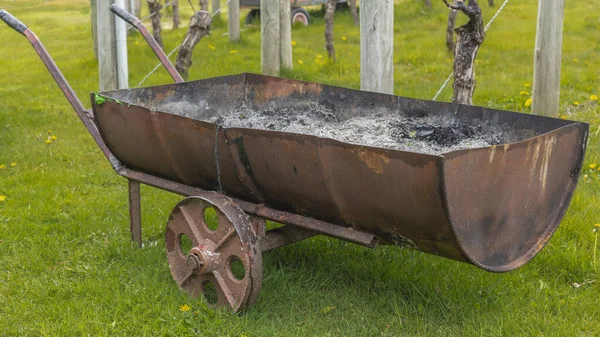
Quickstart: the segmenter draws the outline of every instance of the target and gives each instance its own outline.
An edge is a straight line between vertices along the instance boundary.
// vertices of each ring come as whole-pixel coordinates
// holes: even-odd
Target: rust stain
[[[164,92],[162,91],[158,91],[155,96],[155,99],[159,101],[163,101],[166,98],[171,96],[174,92],[173,90],[165,90]]]
[[[388,164],[390,163],[390,159],[386,155],[377,153],[370,151],[357,149],[357,154],[360,159],[367,164],[367,166],[375,172],[379,174],[383,173],[383,163]]]
[[[261,90],[259,94],[255,96],[255,101],[269,101],[275,98],[285,97],[290,95],[295,92],[302,94],[312,93],[319,94],[321,90],[320,84],[312,83],[269,83],[264,85],[263,90]]]

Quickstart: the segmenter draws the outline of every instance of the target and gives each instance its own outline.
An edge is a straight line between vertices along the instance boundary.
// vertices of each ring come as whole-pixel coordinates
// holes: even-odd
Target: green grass
[[[566,217],[547,247],[524,268],[505,274],[490,274],[468,265],[397,247],[382,247],[372,250],[326,238],[316,238],[265,254],[263,288],[257,305],[241,316],[207,309],[201,300],[191,300],[172,282],[165,254],[164,226],[171,209],[180,197],[150,188],[142,188],[144,249],[136,249],[129,239],[126,181],[114,173],[24,37],[0,24],[0,166],[0,194],[7,199],[0,202],[0,336],[202,335],[211,336],[600,336],[600,272],[593,267],[594,223],[600,223],[600,173],[587,165],[600,162],[598,104],[588,97],[600,94],[600,17],[595,0],[567,1],[564,36],[561,99],[561,115],[592,123],[585,171]],[[478,57],[475,104],[527,112],[524,104],[531,89],[523,85],[532,81],[537,0],[511,1],[489,32]],[[20,18],[40,36],[80,98],[89,106],[89,92],[97,90],[97,65],[93,55],[88,0],[16,1],[0,0],[0,5]],[[435,1],[433,10],[424,9],[420,1],[402,1],[395,11],[395,93],[430,100],[451,71],[451,57],[445,49],[444,36],[447,9]],[[320,61],[318,55],[325,56],[322,15],[313,12],[313,25],[294,28],[294,69],[283,76],[355,88],[359,87],[359,31],[346,11],[336,15],[335,40],[339,61],[334,64]],[[225,21],[216,21],[212,34],[196,47],[190,80],[243,72],[260,72],[260,27],[245,27],[240,43],[228,43]],[[131,84],[136,85],[158,62],[141,38],[133,34],[129,44]],[[163,32],[167,51],[179,44],[186,29]],[[154,85],[172,82],[162,68],[143,85]],[[58,138],[49,145],[45,143],[49,131]],[[449,86],[440,99],[449,100],[452,91]],[[488,20],[494,13],[484,5],[484,15]],[[187,313],[178,310],[184,303],[192,307]]]

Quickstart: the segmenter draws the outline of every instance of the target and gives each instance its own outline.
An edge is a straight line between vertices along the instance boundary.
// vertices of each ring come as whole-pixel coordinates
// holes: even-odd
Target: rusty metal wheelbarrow
[[[141,246],[140,183],[186,196],[172,211],[166,225],[166,249],[172,275],[179,287],[194,296],[203,295],[212,303],[239,311],[256,302],[262,280],[262,252],[320,234],[374,248],[378,243],[404,246],[471,264],[492,272],[504,272],[520,267],[536,255],[548,241],[564,216],[577,183],[584,157],[589,126],[584,123],[478,107],[427,101],[252,74],[233,75],[177,84],[91,94],[92,112],[85,109],[33,32],[3,9],[0,16],[7,24],[28,38],[88,130],[117,173],[128,179],[132,239]],[[206,117],[224,114],[243,104],[255,109],[298,108],[313,104],[330,107],[341,118],[378,111],[389,111],[405,116],[426,116],[474,125],[494,126],[504,130],[502,144],[454,151],[437,155],[357,145],[309,135],[247,128],[228,128],[205,121]],[[285,226],[266,231],[265,220],[272,220]],[[186,236],[192,241],[191,248],[181,249]],[[207,296],[211,290],[216,291],[216,297]],[[217,223],[208,220],[217,216]]]

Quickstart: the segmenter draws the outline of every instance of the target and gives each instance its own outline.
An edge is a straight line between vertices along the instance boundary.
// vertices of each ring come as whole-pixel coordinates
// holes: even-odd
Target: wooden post
[[[262,0],[260,3],[261,29],[261,63],[262,73],[267,75],[276,76],[279,74],[281,62],[280,33],[280,0]]]
[[[562,41],[563,19],[565,0],[539,0],[536,38],[534,60],[533,98],[532,109],[533,114],[551,116],[558,116],[559,108]]]
[[[115,0],[97,0],[96,4],[98,47],[99,77],[99,81],[100,91],[114,90],[118,88],[117,57],[116,46],[115,23],[115,17],[109,8]]]
[[[117,57],[118,87],[120,89],[124,89],[128,88],[128,64],[127,41],[127,25],[125,21],[120,19],[116,19],[115,22],[116,49]],[[126,7],[125,0],[115,0],[115,2],[119,7],[124,8]]]
[[[240,4],[239,0],[231,0],[228,6],[228,23],[229,41],[234,42],[239,41],[240,37],[240,23],[239,8]]]
[[[291,40],[292,42],[291,21],[291,9],[289,0],[280,0],[280,20],[280,55],[281,69],[293,69],[292,47]]]
[[[394,1],[381,1],[370,0],[361,2],[360,15],[361,65],[361,90],[393,94],[394,90],[393,44],[394,8]]]
[[[215,15],[214,16],[214,18],[220,17],[220,10],[216,15],[214,14],[218,9],[219,11],[220,5],[220,0],[212,0],[211,7],[211,14]]]
[[[134,7],[131,12],[132,13],[137,17],[140,18],[141,16],[141,11],[142,7],[141,0],[133,0]]]
[[[98,43],[97,22],[97,0],[92,0],[90,1],[91,9],[91,13],[92,31],[93,45],[95,58],[98,59]]]

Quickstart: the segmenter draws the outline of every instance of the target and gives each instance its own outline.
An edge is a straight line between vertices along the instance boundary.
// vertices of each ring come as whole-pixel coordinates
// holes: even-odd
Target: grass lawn
[[[595,263],[595,235],[592,227],[600,221],[600,164],[600,109],[593,95],[600,95],[600,14],[595,0],[579,0],[566,3],[561,96],[561,116],[592,123],[585,168],[568,213],[547,247],[526,266],[506,274],[490,274],[473,266],[398,247],[379,247],[373,250],[327,238],[319,237],[264,254],[264,284],[257,305],[242,315],[208,309],[202,300],[193,300],[179,290],[171,278],[165,253],[164,228],[170,210],[181,197],[143,186],[142,191],[144,249],[137,249],[129,240],[127,181],[114,173],[25,38],[0,23],[0,171],[0,336],[158,336],[162,335],[247,336],[600,336],[600,272]],[[527,112],[525,105],[531,91],[537,0],[511,1],[492,26],[478,55],[475,105]],[[98,74],[92,46],[89,0],[0,0],[0,6],[21,19],[40,37],[86,106],[90,91],[97,91]],[[421,1],[401,0],[395,10],[395,94],[430,100],[451,71],[451,56],[445,49],[446,8],[437,0],[432,9],[424,9]],[[339,62],[332,64],[325,59],[323,16],[315,10],[310,27],[293,27],[294,68],[283,76],[359,89],[359,32],[347,11],[336,14],[335,41]],[[216,20],[212,33],[196,47],[189,80],[243,72],[260,72],[260,26],[243,27],[241,42],[232,45],[225,35],[227,22]],[[136,85],[158,62],[139,35],[129,37],[130,83]],[[167,52],[179,44],[186,29],[163,31]],[[172,83],[162,68],[143,85]],[[191,13],[186,1],[181,2],[184,24]],[[482,4],[486,22],[496,11]],[[439,99],[450,100],[450,85]],[[191,307],[189,311],[179,310],[184,305]]]

